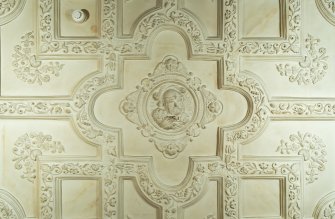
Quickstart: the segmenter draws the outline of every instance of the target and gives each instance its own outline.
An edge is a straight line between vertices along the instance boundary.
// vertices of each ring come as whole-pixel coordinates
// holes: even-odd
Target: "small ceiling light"
[[[85,9],[77,9],[72,12],[72,17],[73,21],[75,21],[77,23],[82,23],[86,21],[89,17],[89,12]]]

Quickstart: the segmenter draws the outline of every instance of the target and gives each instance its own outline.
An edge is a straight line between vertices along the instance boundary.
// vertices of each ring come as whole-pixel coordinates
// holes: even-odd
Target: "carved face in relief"
[[[216,114],[220,114],[222,110],[222,106],[220,102],[214,101],[215,102],[211,102],[208,106],[208,109],[211,113]]]
[[[141,84],[137,86],[137,90],[129,94],[120,104],[121,113],[131,122],[137,126],[143,136],[148,138],[165,157],[171,159],[176,158],[181,151],[183,151],[187,144],[200,134],[200,129],[205,128],[205,125],[215,120],[218,115],[222,112],[222,104],[215,96],[202,85],[200,78],[194,77],[192,73],[187,71],[186,67],[174,56],[168,54],[156,67],[153,73],[148,74],[147,78],[142,79]]]
[[[180,87],[174,86],[166,89],[162,89],[154,94],[156,100],[158,100],[158,107],[152,111],[152,118],[160,128],[167,130],[175,130],[182,127],[191,120],[190,116],[185,110],[185,100],[186,90]]]
[[[168,113],[172,115],[177,116],[183,113],[184,109],[184,99],[181,93],[178,91],[174,89],[170,89],[166,91],[165,91],[163,95],[163,105],[165,109]]]
[[[168,58],[164,63],[167,70],[171,72],[173,71],[177,71],[178,63],[178,61],[172,58]]]

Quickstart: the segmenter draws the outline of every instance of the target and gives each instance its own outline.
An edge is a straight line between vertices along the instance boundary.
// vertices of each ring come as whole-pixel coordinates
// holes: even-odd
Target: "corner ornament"
[[[205,90],[206,86],[201,84],[201,80],[197,77],[194,77],[176,57],[171,55],[165,57],[155,68],[154,73],[150,74],[142,80],[136,91],[128,95],[120,104],[120,110],[125,117],[131,122],[137,125],[138,130],[140,130],[142,135],[148,138],[166,158],[172,159],[177,157],[179,153],[183,151],[189,142],[193,141],[193,137],[199,137],[201,129],[205,129],[205,125],[215,120],[217,116],[221,114],[222,110],[222,104],[211,91]]]

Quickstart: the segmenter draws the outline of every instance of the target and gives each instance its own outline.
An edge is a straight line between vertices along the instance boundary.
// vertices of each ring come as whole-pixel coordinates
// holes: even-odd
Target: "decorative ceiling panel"
[[[335,217],[335,178],[331,167],[335,165],[334,133],[335,127],[335,57],[334,0],[65,0],[0,0],[1,54],[0,147],[0,219],[224,219],[260,219],[329,219]]]

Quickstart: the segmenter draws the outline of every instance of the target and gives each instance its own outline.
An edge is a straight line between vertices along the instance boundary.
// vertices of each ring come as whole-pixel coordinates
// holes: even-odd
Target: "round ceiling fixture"
[[[89,12],[85,9],[77,9],[72,12],[72,17],[73,21],[75,21],[77,23],[82,23],[86,21],[89,17]]]

